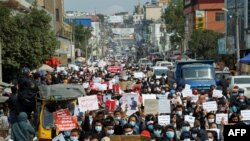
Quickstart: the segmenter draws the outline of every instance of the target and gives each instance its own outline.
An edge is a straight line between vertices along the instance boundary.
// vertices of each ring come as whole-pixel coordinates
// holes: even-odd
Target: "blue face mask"
[[[176,115],[179,116],[183,115],[182,114],[182,111],[176,111]]]
[[[78,137],[71,136],[70,139],[70,141],[78,141]]]
[[[137,124],[133,121],[130,121],[129,124],[133,127]]]
[[[148,124],[148,129],[151,131],[153,131],[153,125],[151,123],[149,126]]]
[[[237,108],[234,106],[233,105],[231,109],[233,113],[236,113],[237,112]]]
[[[69,132],[71,131],[65,131],[64,133],[65,137],[69,137],[71,133]]]
[[[182,131],[184,132],[188,132],[190,129],[190,127],[186,126],[187,127],[182,127]]]
[[[172,131],[167,131],[166,133],[166,137],[169,138],[174,138],[174,132]]]
[[[112,128],[111,130],[107,130],[107,134],[109,135],[113,135],[114,134],[114,130]]]
[[[154,135],[158,137],[161,135],[161,130],[154,130]]]
[[[100,132],[102,130],[102,126],[95,126],[95,130],[98,132]]]

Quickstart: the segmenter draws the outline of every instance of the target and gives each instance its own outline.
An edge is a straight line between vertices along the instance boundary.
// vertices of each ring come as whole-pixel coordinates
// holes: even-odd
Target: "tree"
[[[215,32],[211,30],[207,30],[197,29],[198,30],[194,30],[191,36],[190,45],[189,49],[190,49],[191,52],[195,52],[197,56],[205,59],[216,59],[217,53],[217,42],[218,38],[222,36],[220,33]]]
[[[169,33],[173,32],[176,33],[172,36],[171,37],[171,42],[174,43],[181,43],[183,38],[184,38],[185,30],[185,16],[183,10],[184,12],[183,0],[178,0],[176,1],[172,1],[170,2],[168,7],[165,9],[165,13],[162,16],[162,17],[165,22],[167,30]]]
[[[3,68],[4,80],[9,80],[16,76],[18,71],[23,67],[28,67],[31,69],[35,69],[39,67],[44,61],[48,59],[54,54],[55,50],[58,45],[58,42],[55,35],[52,30],[51,25],[51,18],[46,12],[42,10],[32,9],[30,13],[26,14],[18,14],[15,16],[11,15],[11,12],[7,9],[0,6],[0,21],[0,37],[2,45],[2,64]]]
[[[92,30],[89,28],[87,28],[81,25],[74,25],[74,30],[75,44],[76,48],[78,48],[82,50],[85,55],[86,52],[86,50],[88,55],[90,52],[90,50],[88,50],[88,40],[91,38],[92,34],[91,35]],[[87,58],[86,55],[85,57]]]

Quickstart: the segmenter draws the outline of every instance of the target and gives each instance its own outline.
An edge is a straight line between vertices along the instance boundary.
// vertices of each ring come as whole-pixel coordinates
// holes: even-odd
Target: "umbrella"
[[[86,59],[82,57],[80,57],[76,58],[76,61],[79,62],[85,62],[86,60]]]
[[[55,70],[53,68],[48,65],[44,64],[37,70],[44,71],[53,72]]]

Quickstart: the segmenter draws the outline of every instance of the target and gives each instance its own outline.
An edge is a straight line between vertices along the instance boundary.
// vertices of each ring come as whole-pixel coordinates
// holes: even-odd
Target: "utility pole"
[[[0,83],[4,82],[2,80],[2,50],[1,39],[0,42]]]
[[[239,64],[240,60],[240,54],[239,39],[239,15],[238,8],[238,4],[237,0],[235,0],[235,18],[236,22],[235,20],[236,26],[236,43],[235,41],[236,45],[236,48],[237,62],[236,61],[237,65],[236,63],[237,67],[237,71],[239,74],[240,70],[240,62]]]

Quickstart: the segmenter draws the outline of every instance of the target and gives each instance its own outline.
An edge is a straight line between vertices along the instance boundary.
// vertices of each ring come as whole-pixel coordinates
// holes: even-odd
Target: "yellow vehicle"
[[[38,131],[38,137],[39,141],[43,141],[50,140],[50,141],[56,136],[59,134],[59,131],[55,128],[53,116],[53,112],[57,111],[59,109],[63,109],[68,108],[72,115],[74,114],[74,110],[77,103],[77,98],[80,97],[85,96],[86,94],[83,87],[81,85],[69,84],[57,84],[55,85],[45,85],[39,86],[39,96],[37,99],[37,105],[38,121],[36,122],[38,126],[37,125]]]

